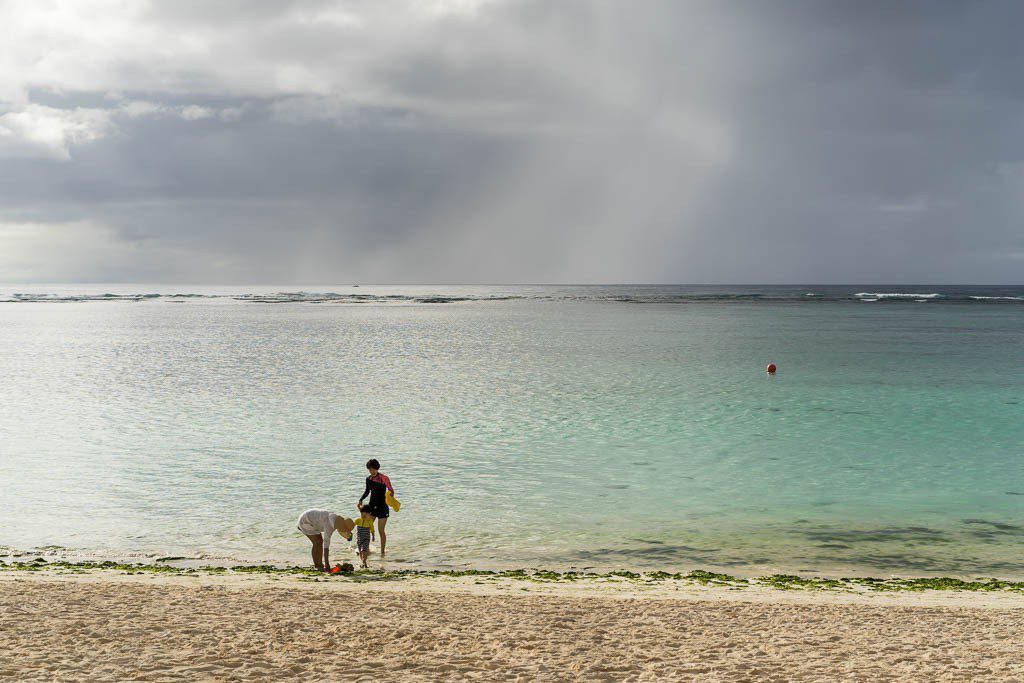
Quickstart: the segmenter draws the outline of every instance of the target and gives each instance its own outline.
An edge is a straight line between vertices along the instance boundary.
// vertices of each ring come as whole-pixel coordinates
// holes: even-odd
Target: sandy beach
[[[75,574],[0,571],[0,679],[22,681],[371,680],[718,681],[911,681],[1020,680],[1024,678],[1020,634],[1024,626],[1024,594],[932,591],[909,593],[790,591],[766,588],[735,589],[666,583],[651,587],[622,582],[539,584],[527,581],[437,577],[384,582],[232,575],[167,576],[104,571]]]

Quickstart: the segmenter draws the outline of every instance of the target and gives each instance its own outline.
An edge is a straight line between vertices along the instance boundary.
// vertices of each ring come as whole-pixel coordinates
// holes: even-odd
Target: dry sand
[[[342,579],[308,583],[294,577],[126,575],[108,571],[77,575],[0,573],[0,679],[22,681],[277,681],[303,678],[320,681],[364,680],[409,681],[475,680],[562,681],[772,681],[901,680],[934,681],[1024,680],[1024,595],[975,593],[867,594],[716,588],[671,584],[648,588],[629,584],[541,585],[515,580],[431,579],[357,584]]]

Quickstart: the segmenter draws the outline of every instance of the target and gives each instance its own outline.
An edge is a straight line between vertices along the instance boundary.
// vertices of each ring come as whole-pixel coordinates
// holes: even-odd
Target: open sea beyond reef
[[[351,513],[362,490],[367,458],[380,458],[404,505],[389,523],[390,567],[723,569],[735,574],[804,570],[824,574],[1024,576],[1024,287],[894,286],[451,286],[217,287],[0,285],[0,555],[148,560],[174,556],[206,563],[308,561],[308,544],[295,529],[295,518],[308,507]],[[780,368],[774,377],[763,370],[770,360]]]

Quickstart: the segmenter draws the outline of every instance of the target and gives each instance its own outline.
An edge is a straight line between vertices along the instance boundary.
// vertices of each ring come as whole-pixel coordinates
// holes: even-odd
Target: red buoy
[[[767,366],[766,370],[768,374],[775,374],[777,369],[775,364],[770,362]]]

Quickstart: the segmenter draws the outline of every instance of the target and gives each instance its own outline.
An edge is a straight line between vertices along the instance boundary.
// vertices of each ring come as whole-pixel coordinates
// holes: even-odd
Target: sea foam
[[[936,299],[943,298],[943,295],[938,293],[909,293],[887,292],[877,293],[879,292],[860,292],[853,295],[858,298],[885,299],[889,298],[900,299]]]

